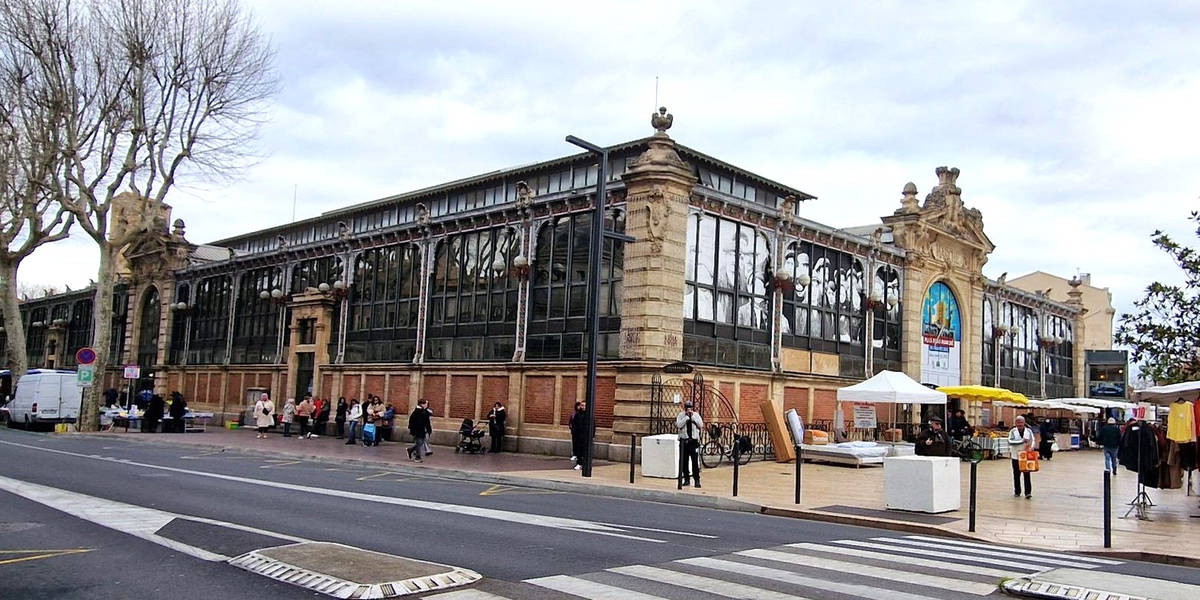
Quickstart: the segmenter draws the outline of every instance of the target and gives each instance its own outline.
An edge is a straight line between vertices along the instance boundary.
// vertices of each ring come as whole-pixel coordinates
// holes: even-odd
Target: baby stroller
[[[476,428],[472,420],[468,418],[463,420],[459,430],[460,436],[460,440],[455,449],[456,454],[460,452],[474,454],[481,454],[486,453],[487,449],[482,442],[482,438],[486,435],[486,431],[482,428]]]

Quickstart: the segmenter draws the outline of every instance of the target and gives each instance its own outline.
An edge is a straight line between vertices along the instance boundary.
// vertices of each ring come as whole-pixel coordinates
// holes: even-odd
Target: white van
[[[7,406],[9,414],[9,426],[20,425],[31,427],[41,424],[66,423],[73,423],[77,420],[81,398],[81,390],[77,384],[77,376],[74,371],[37,369],[30,369],[19,381],[14,392],[12,401]]]

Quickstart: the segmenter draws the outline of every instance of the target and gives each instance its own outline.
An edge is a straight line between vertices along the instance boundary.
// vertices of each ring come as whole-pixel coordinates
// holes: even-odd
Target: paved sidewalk
[[[794,464],[756,461],[740,469],[738,499],[731,498],[733,468],[727,466],[703,471],[703,489],[676,491],[676,481],[641,477],[639,468],[633,485],[629,483],[629,464],[596,461],[591,480],[582,478],[566,458],[512,453],[476,455],[456,454],[452,448],[435,446],[435,454],[419,464],[407,460],[404,443],[394,442],[375,447],[349,446],[332,437],[304,440],[273,435],[261,441],[250,430],[214,430],[201,434],[104,434],[159,443],[221,447],[341,461],[371,461],[456,472],[460,476],[491,481],[527,480],[530,484],[561,489],[578,486],[612,495],[744,510],[761,510],[774,514],[890,528],[918,533],[939,533],[1032,548],[1078,551],[1200,567],[1200,545],[1180,542],[1200,534],[1200,495],[1186,495],[1186,490],[1147,490],[1154,503],[1147,521],[1123,517],[1136,491],[1136,474],[1123,470],[1113,480],[1112,550],[1102,548],[1102,454],[1097,451],[1059,452],[1033,476],[1034,498],[1013,497],[1010,460],[983,461],[978,468],[977,532],[968,533],[969,465],[962,465],[962,509],[937,516],[884,510],[882,467],[856,468],[808,463],[802,466],[802,503],[794,504]],[[1200,488],[1200,474],[1193,486]]]

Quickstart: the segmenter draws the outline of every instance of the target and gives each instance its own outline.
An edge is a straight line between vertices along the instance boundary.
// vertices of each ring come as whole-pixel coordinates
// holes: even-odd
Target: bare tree
[[[31,58],[50,82],[68,114],[61,131],[64,178],[76,193],[62,199],[63,205],[76,219],[80,228],[97,244],[100,256],[94,303],[94,344],[99,372],[109,365],[115,265],[121,250],[149,230],[167,226],[154,221],[167,194],[186,171],[199,171],[226,176],[243,166],[260,121],[260,110],[276,90],[272,49],[251,18],[234,0],[117,0],[78,5],[70,0],[5,0],[36,17],[24,20],[25,29],[6,33],[24,40],[48,39],[45,51]],[[119,226],[113,222],[114,203],[120,195],[130,193],[148,203],[133,222]],[[81,416],[82,430],[97,429],[100,386],[94,386],[86,397]]]
[[[27,370],[26,339],[19,311],[18,293],[29,293],[29,288],[19,284],[18,273],[22,261],[41,246],[66,238],[74,218],[60,201],[70,188],[65,182],[62,157],[59,151],[64,117],[63,106],[54,100],[54,91],[30,57],[43,49],[39,39],[22,40],[8,36],[0,38],[0,305],[8,346],[19,350],[9,353],[8,366],[16,381]],[[22,15],[6,8],[0,10],[0,28],[5,30],[22,19]]]

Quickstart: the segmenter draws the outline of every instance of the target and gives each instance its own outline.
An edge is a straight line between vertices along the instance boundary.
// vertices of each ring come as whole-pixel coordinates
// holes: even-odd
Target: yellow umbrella
[[[944,392],[947,396],[960,398],[970,402],[989,402],[1000,401],[1023,405],[1027,405],[1030,401],[1022,394],[1005,389],[978,385],[967,385],[963,386],[946,386],[937,388],[937,391]]]

